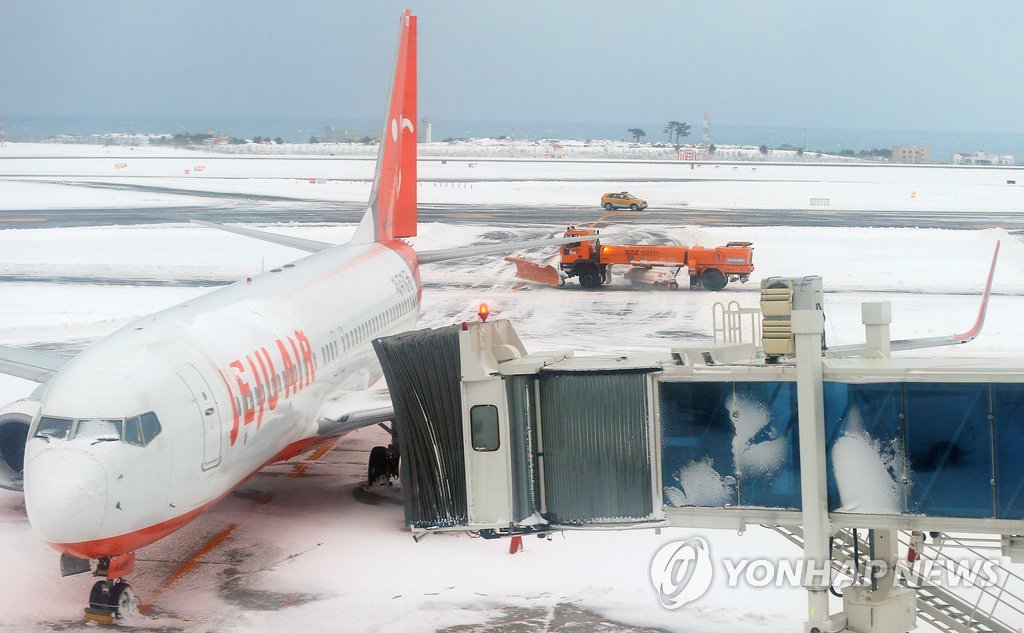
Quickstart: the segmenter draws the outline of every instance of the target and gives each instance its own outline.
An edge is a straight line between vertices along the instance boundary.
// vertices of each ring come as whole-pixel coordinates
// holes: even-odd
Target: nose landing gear
[[[130,584],[122,579],[116,581],[106,580],[97,581],[90,592],[89,606],[85,611],[85,620],[112,625],[115,621],[133,617],[139,613],[138,601],[135,596]]]
[[[89,599],[89,607],[85,609],[84,620],[103,624],[110,624],[136,616],[139,612],[139,602],[130,585],[123,576],[131,571],[134,561],[134,553],[110,558],[99,559],[94,575],[107,577],[96,582],[91,589]]]

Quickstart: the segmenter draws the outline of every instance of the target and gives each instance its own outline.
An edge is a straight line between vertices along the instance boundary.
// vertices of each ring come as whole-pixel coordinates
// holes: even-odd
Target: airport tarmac
[[[123,629],[153,631],[265,631],[288,630],[522,632],[538,630],[607,632],[798,630],[805,603],[803,591],[772,588],[743,594],[717,587],[700,603],[676,613],[661,610],[647,580],[649,559],[663,542],[687,535],[686,531],[558,534],[551,540],[528,539],[525,553],[509,556],[506,541],[488,541],[467,535],[433,536],[417,544],[405,529],[395,490],[362,490],[369,449],[385,439],[382,430],[369,427],[344,438],[331,449],[266,468],[186,528],[140,552],[133,584],[150,611]],[[861,335],[860,302],[890,299],[894,306],[893,337],[934,335],[971,325],[977,309],[977,291],[995,239],[1004,239],[1003,258],[984,336],[967,348],[934,353],[996,355],[1024,347],[1016,316],[1024,309],[1024,242],[990,225],[1020,233],[1023,220],[1010,213],[935,214],[922,221],[909,211],[879,212],[656,209],[635,213],[577,205],[530,207],[430,203],[420,206],[424,249],[554,234],[566,223],[600,223],[632,240],[711,243],[750,237],[755,242],[757,274],[822,274],[826,279],[829,341],[852,343]],[[260,270],[303,255],[296,251],[181,223],[190,218],[265,224],[298,223],[264,229],[338,242],[362,212],[363,204],[282,196],[169,187],[166,183],[116,191],[138,196],[179,196],[188,203],[157,208],[38,208],[0,213],[0,227],[33,230],[0,232],[0,293],[8,299],[0,312],[0,342],[69,355],[134,318]],[[522,283],[499,257],[424,266],[423,328],[472,319],[481,300],[499,317],[512,319],[529,349],[573,348],[585,352],[662,350],[681,340],[709,340],[711,307],[718,300],[756,304],[756,280],[717,293],[656,291],[620,283],[591,292],[571,285],[559,289]],[[0,490],[0,532],[13,573],[0,578],[0,631],[93,630],[79,619],[92,577],[58,578],[56,554],[31,533],[20,496]],[[716,551],[787,554],[785,542],[753,527],[744,536],[718,531],[710,536]]]

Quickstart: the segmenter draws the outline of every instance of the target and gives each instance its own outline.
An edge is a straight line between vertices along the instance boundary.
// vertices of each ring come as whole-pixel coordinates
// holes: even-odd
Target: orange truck
[[[688,269],[690,287],[715,291],[723,288],[731,281],[746,282],[754,268],[752,261],[753,251],[751,242],[730,242],[726,245],[713,248],[666,245],[622,245],[602,244],[600,240],[567,243],[561,247],[558,268],[515,257],[504,258],[517,266],[516,276],[527,280],[559,286],[568,278],[576,277],[583,288],[596,288],[611,281],[611,266],[629,266],[624,275],[625,279],[638,283],[648,283],[673,289],[678,288],[677,274],[684,268]],[[595,229],[569,226],[564,237],[590,236],[600,233]]]

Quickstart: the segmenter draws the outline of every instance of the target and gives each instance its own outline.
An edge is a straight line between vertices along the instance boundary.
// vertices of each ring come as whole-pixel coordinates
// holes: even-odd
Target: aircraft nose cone
[[[25,466],[25,500],[29,521],[38,534],[47,542],[56,544],[84,542],[98,538],[103,521],[107,502],[108,486],[105,470],[97,458],[86,452],[69,447],[48,447],[41,452],[31,457]]]

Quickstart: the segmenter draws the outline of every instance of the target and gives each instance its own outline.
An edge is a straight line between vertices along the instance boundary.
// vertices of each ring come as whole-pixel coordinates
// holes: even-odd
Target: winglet
[[[991,264],[981,305],[977,319],[973,327],[966,332],[954,335],[954,339],[959,343],[965,343],[969,342],[978,336],[984,324],[985,319],[999,251],[1000,247],[1000,241],[997,241]]]
[[[367,209],[351,241],[355,243],[382,242],[402,237],[416,236],[417,212],[416,136],[417,114],[417,65],[416,61],[417,33],[417,19],[407,8],[402,16],[398,51],[386,119],[383,127],[374,181]]]

